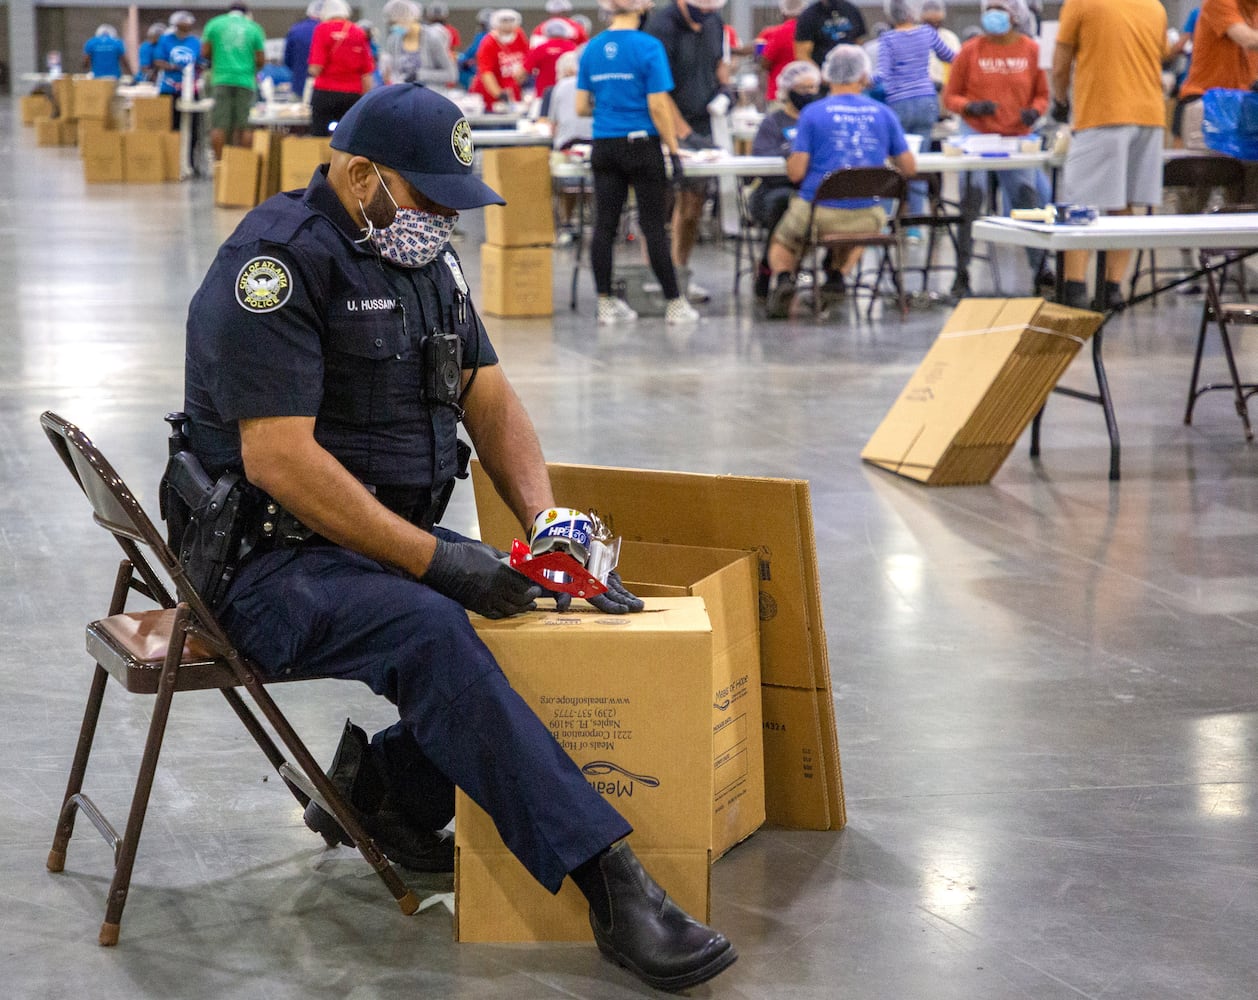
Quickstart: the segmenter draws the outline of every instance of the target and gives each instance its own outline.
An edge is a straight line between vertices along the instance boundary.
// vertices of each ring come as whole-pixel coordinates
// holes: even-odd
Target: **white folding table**
[[[1212,213],[1188,215],[1103,216],[1091,224],[1076,226],[1017,221],[1001,217],[987,217],[973,223],[973,239],[1006,245],[1035,248],[1060,254],[1066,251],[1087,251],[1096,253],[1096,308],[1108,317],[1118,310],[1108,310],[1104,304],[1105,262],[1106,252],[1141,249],[1223,249],[1258,252],[1258,213]],[[1096,394],[1058,386],[1056,392],[1102,405],[1111,445],[1110,480],[1120,479],[1120,445],[1118,429],[1103,361],[1104,322],[1092,340],[1093,363],[1097,382]],[[1038,455],[1041,412],[1032,425],[1031,455]],[[1163,286],[1129,300],[1122,308],[1144,301],[1171,286]],[[1172,286],[1204,275],[1205,268],[1193,275],[1175,280]],[[1064,273],[1060,260],[1057,271],[1059,299]]]

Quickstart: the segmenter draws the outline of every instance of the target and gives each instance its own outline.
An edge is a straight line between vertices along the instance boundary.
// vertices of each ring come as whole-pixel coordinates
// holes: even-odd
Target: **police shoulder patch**
[[[238,302],[245,310],[256,313],[265,313],[281,308],[288,300],[292,291],[292,280],[288,266],[271,256],[257,256],[248,261],[241,269],[235,282],[235,295]]]

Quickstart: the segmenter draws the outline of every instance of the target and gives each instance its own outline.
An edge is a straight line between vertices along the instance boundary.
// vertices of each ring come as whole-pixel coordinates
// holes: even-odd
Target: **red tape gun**
[[[509,556],[509,565],[526,577],[550,590],[562,592],[587,599],[605,593],[609,588],[596,577],[589,573],[579,561],[566,552],[555,550],[537,556],[533,555],[528,545],[516,538],[512,544]]]

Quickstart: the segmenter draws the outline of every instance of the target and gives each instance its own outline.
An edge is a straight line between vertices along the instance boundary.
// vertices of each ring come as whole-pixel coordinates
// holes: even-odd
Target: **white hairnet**
[[[909,0],[885,0],[884,6],[887,17],[891,20],[893,26],[917,20],[916,4]]]
[[[776,82],[779,93],[784,93],[793,89],[798,85],[811,82],[820,86],[821,80],[821,72],[812,60],[795,60],[785,65],[776,78]]]
[[[582,28],[588,38],[591,34],[593,25],[591,19],[586,15],[579,13],[570,15],[569,19]]]
[[[858,83],[871,76],[871,64],[867,53],[859,46],[845,44],[836,46],[827,54],[821,70],[824,80],[832,84],[846,85]]]
[[[320,19],[324,21],[349,19],[352,10],[346,0],[323,0],[321,7]]]
[[[562,78],[575,75],[577,74],[579,63],[577,52],[574,50],[563,53],[556,61],[555,66],[555,70],[557,78]]]
[[[573,5],[570,0],[545,0],[544,9],[547,13],[554,14],[561,14],[569,12],[573,9]]]
[[[449,17],[449,10],[448,5],[440,0],[436,0],[436,2],[430,3],[428,7],[428,19],[431,21],[443,21]]]
[[[151,38],[155,36],[159,37],[164,34],[168,27],[167,23],[159,22],[155,22],[148,27],[146,31],[146,38]]]
[[[196,24],[196,19],[189,11],[183,10],[173,12],[168,23],[173,27],[183,26],[190,27]]]
[[[491,16],[489,22],[491,30],[498,31],[513,27],[519,27],[522,23],[522,16],[517,10],[503,8],[495,10]]]
[[[105,37],[118,38],[118,31],[112,25],[102,24],[95,30],[95,36],[100,37]]]
[[[282,61],[284,52],[285,42],[284,38],[273,38],[264,40],[264,49],[265,57],[268,62],[273,62],[277,63]]]
[[[807,0],[779,0],[779,9],[783,16],[787,18],[797,17],[804,10],[807,5]]]
[[[944,0],[922,0],[919,12],[919,15],[924,17],[927,13],[937,13],[942,16],[946,15],[946,8]]]
[[[689,3],[697,9],[704,12],[713,12],[718,11],[725,7],[727,0],[688,0]]]
[[[311,0],[306,9],[306,14],[307,18],[316,19],[320,18],[322,6],[322,0]]]
[[[639,13],[648,9],[652,4],[653,0],[598,0],[599,7],[608,13],[614,15],[620,13]]]
[[[478,10],[476,17],[479,25],[487,26],[493,13],[493,9],[485,7]]]
[[[553,17],[546,20],[541,26],[543,36],[549,38],[576,39],[578,33],[576,27],[561,17]]]
[[[384,22],[391,24],[406,24],[419,20],[422,14],[422,7],[413,0],[387,0],[381,11]]]

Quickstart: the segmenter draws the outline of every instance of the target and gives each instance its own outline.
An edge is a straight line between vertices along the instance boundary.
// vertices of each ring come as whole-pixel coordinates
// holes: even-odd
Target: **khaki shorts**
[[[852,209],[817,206],[814,220],[818,233],[822,236],[862,232],[879,233],[884,230],[886,222],[886,211],[880,206]],[[772,233],[772,240],[784,245],[797,255],[801,254],[807,240],[810,203],[797,196],[793,196],[784,215]]]
[[[227,131],[248,128],[250,111],[256,99],[256,92],[250,88],[222,85],[217,85],[213,87],[214,104],[210,114],[212,128]]]

